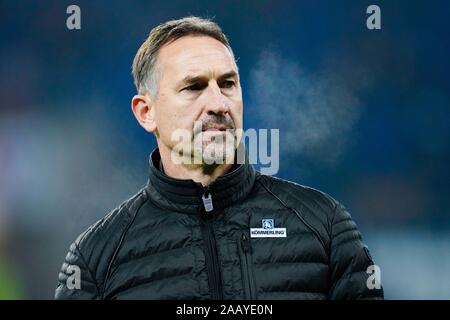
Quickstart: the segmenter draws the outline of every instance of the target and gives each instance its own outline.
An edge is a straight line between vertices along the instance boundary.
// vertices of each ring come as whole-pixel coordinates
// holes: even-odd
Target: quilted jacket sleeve
[[[100,298],[98,286],[94,277],[78,247],[77,242],[74,242],[70,247],[70,249],[65,259],[58,277],[58,284],[55,293],[55,299],[80,299],[84,300],[91,299],[98,299]]]
[[[345,208],[341,204],[337,203],[335,209],[334,216],[331,222],[330,266],[331,270],[331,288],[329,292],[329,299],[384,299],[383,289],[380,282],[381,276],[378,268],[373,261],[366,245],[363,243],[361,235],[355,223]]]

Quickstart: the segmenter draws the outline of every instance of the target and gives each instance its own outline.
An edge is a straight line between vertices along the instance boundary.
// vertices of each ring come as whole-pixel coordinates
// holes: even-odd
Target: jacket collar
[[[204,202],[201,197],[206,194],[210,194],[212,199],[213,213],[223,209],[247,197],[253,187],[255,179],[255,170],[253,166],[248,163],[248,157],[245,157],[245,163],[233,166],[230,172],[224,175],[219,177],[206,188],[200,184],[190,179],[185,180],[172,178],[166,175],[160,168],[160,158],[159,149],[157,148],[150,154],[149,165],[149,178],[145,188],[149,196],[153,202],[160,207],[173,211],[177,211],[185,213],[199,213],[205,211]]]

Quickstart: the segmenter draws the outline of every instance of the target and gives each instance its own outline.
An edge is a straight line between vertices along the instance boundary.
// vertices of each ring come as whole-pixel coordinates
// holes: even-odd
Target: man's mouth
[[[219,121],[220,119],[217,121],[196,121],[194,124],[194,128],[193,132],[195,137],[201,133],[203,133],[209,136],[210,135],[215,135],[224,134],[228,131],[230,131],[234,130],[234,125],[231,119],[229,120],[224,119],[226,120]]]
[[[220,125],[216,125],[212,126],[208,128],[203,129],[202,131],[205,132],[215,132],[226,131],[226,126]]]

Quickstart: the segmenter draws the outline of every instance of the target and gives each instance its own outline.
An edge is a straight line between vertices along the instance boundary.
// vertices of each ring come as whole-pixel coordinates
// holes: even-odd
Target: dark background
[[[146,181],[148,155],[156,144],[154,138],[139,126],[130,109],[130,101],[135,92],[130,71],[134,55],[151,28],[164,21],[189,15],[213,17],[229,37],[239,65],[244,95],[244,128],[280,128],[280,169],[277,176],[323,190],[342,202],[353,215],[381,271],[386,298],[403,299],[450,299],[450,214],[449,210],[450,114],[450,1],[83,1],[0,1],[0,298],[52,299],[59,269],[71,242],[90,225],[136,192]],[[81,30],[68,30],[66,8],[73,3],[81,8]],[[375,3],[381,8],[381,30],[368,30],[366,8]]]

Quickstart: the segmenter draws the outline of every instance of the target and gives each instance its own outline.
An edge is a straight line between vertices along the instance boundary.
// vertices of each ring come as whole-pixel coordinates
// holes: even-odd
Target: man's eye
[[[195,83],[185,88],[185,90],[187,90],[196,91],[201,90],[205,88],[205,85],[201,83]]]
[[[230,80],[227,80],[225,81],[221,84],[222,89],[223,88],[230,88],[234,86],[235,84],[235,82]]]

